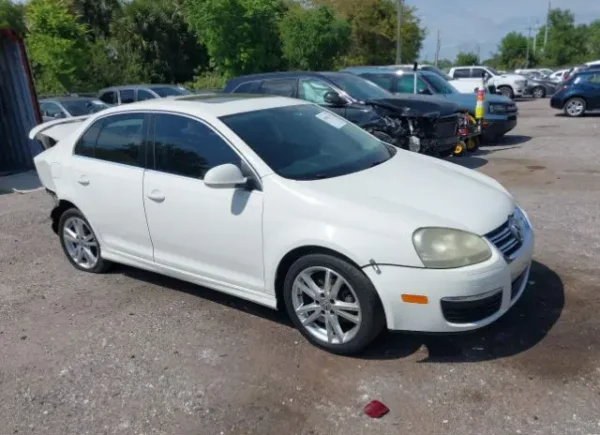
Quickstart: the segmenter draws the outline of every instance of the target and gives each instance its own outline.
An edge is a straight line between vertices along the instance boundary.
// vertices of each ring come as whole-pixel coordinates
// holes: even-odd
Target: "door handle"
[[[89,185],[90,184],[90,180],[85,175],[82,175],[78,178],[77,182],[82,185],[85,186]]]
[[[160,203],[164,201],[165,199],[165,197],[160,191],[156,190],[152,190],[147,196],[149,199]]]

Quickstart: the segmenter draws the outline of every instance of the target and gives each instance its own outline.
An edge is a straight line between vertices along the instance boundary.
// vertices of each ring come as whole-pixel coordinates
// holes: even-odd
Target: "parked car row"
[[[496,321],[518,301],[527,286],[535,238],[529,219],[513,197],[493,178],[448,162],[404,150],[367,132],[371,123],[391,136],[415,116],[417,129],[430,120],[454,117],[455,104],[443,99],[444,104],[427,101],[427,94],[403,99],[360,77],[346,72],[268,74],[230,80],[224,93],[212,95],[187,95],[111,107],[90,115],[47,122],[33,129],[29,136],[54,145],[35,157],[35,167],[44,186],[55,201],[50,220],[66,257],[76,269],[93,273],[105,272],[113,261],[185,280],[273,308],[284,307],[296,328],[311,342],[331,352],[346,354],[361,352],[383,329],[448,333],[477,329]],[[455,120],[434,124],[433,134],[455,134]],[[289,93],[292,99],[275,95],[256,95],[262,88]],[[400,101],[414,101],[421,109],[405,107]]]

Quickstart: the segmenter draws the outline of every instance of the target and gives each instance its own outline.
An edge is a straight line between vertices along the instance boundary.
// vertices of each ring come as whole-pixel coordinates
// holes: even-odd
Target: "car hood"
[[[308,189],[302,196],[313,199],[312,204],[327,204],[327,210],[321,211],[326,215],[338,213],[337,219],[349,220],[354,216],[360,216],[358,224],[370,227],[383,227],[389,231],[411,233],[419,227],[435,226],[455,228],[483,235],[501,226],[514,209],[515,203],[511,195],[495,180],[477,172],[452,163],[399,149],[396,155],[384,163],[372,168],[344,176],[321,180],[297,183]]]
[[[434,96],[429,96],[406,94],[402,94],[402,96],[387,98],[383,99],[369,100],[369,104],[377,105],[391,109],[395,108],[407,116],[445,116],[453,114],[457,112],[458,106],[454,103],[442,98]]]
[[[472,110],[475,108],[477,101],[477,93],[454,93],[452,94],[448,94],[446,95],[448,99],[458,104],[462,107]],[[485,93],[485,102],[496,104],[512,104],[512,100],[504,96],[490,93]]]

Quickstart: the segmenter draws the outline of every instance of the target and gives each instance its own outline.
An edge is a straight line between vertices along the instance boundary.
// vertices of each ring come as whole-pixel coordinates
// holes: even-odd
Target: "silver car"
[[[87,115],[101,111],[109,107],[108,105],[96,98],[90,97],[58,97],[54,98],[47,98],[39,100],[40,109],[44,122],[59,119]]]
[[[191,94],[191,92],[182,86],[154,84],[152,85],[128,85],[106,88],[100,91],[98,95],[99,99],[105,103],[111,105],[118,105],[159,98]]]

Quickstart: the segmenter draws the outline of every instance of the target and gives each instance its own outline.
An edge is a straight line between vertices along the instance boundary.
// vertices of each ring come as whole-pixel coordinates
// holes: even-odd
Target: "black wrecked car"
[[[437,97],[416,95],[397,96],[362,78],[346,72],[281,72],[243,76],[228,81],[223,90],[228,93],[270,94],[302,99],[324,106],[365,129],[378,137],[399,147],[421,153],[443,157],[450,155],[458,142],[459,108],[456,104]]]

